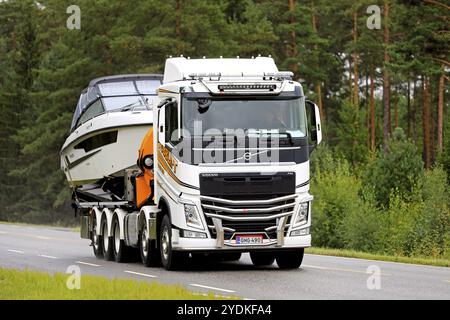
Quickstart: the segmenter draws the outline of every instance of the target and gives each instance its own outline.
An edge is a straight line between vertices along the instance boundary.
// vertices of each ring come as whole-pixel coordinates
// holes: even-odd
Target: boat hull
[[[118,177],[123,176],[126,169],[136,167],[136,160],[138,157],[138,151],[142,140],[146,133],[152,127],[152,118],[151,112],[144,111],[137,114],[126,112],[96,117],[79,128],[70,135],[62,149],[61,154],[61,167],[66,176],[68,183],[73,187],[94,183],[106,177]]]

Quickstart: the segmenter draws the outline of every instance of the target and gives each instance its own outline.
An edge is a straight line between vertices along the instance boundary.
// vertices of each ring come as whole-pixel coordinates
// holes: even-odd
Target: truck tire
[[[267,252],[250,252],[250,257],[252,261],[255,266],[269,266],[273,264],[275,260],[275,257],[273,253]]]
[[[139,250],[142,263],[147,267],[155,267],[160,265],[160,259],[159,252],[156,247],[156,241],[148,239],[148,232],[147,225],[144,221],[144,223],[139,234]]]
[[[117,262],[121,263],[126,262],[130,260],[131,256],[130,248],[125,245],[125,241],[120,239],[120,226],[119,221],[117,216],[114,216],[112,225],[113,235],[113,247],[113,252],[114,260]]]
[[[160,247],[161,262],[163,267],[167,270],[175,270],[179,269],[187,261],[188,257],[188,253],[182,252],[177,252],[173,250],[171,245],[172,239],[172,227],[170,219],[168,215],[165,215],[162,220],[160,230],[161,230],[159,236],[160,244],[159,249]]]
[[[114,259],[113,250],[113,237],[106,236],[108,235],[108,230],[106,218],[104,218],[101,225],[103,244],[103,258],[108,261],[112,261]]]
[[[299,249],[286,251],[281,251],[277,253],[276,258],[277,263],[279,268],[282,269],[296,269],[300,267],[301,266],[304,254],[304,248]]]
[[[93,220],[93,227],[91,231],[91,238],[93,250],[95,256],[100,259],[103,258],[103,240],[102,236],[98,235],[97,232],[97,222],[94,213]]]

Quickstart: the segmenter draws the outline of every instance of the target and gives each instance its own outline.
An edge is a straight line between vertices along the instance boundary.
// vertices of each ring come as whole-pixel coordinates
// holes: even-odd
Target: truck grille
[[[256,233],[265,235],[269,239],[277,239],[277,227],[281,219],[286,216],[287,220],[283,231],[285,235],[290,224],[291,218],[294,211],[296,193],[289,195],[250,195],[213,197],[211,196],[200,196],[203,211],[212,237],[216,238],[217,233],[213,222],[213,218],[217,218],[221,220],[224,231],[224,240],[230,240],[235,233]]]

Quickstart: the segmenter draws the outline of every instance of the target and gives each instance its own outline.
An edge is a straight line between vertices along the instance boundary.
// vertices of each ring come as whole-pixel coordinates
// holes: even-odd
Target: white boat
[[[135,74],[105,77],[92,80],[87,88],[82,92],[74,114],[69,137],[65,141],[61,151],[61,167],[65,174],[70,186],[74,187],[77,195],[85,194],[83,190],[87,191],[89,200],[109,199],[114,200],[122,198],[123,194],[115,194],[114,189],[123,190],[121,186],[114,187],[123,182],[124,170],[136,167],[136,161],[140,144],[142,139],[153,123],[153,116],[152,107],[157,95],[156,90],[161,85],[162,75],[150,74]]]

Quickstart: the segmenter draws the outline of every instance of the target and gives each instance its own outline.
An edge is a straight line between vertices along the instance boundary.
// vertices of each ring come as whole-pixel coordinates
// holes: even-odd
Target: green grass
[[[166,285],[155,282],[144,282],[126,279],[110,279],[105,277],[85,275],[81,277],[80,289],[68,290],[66,283],[69,278],[70,274],[57,273],[53,275],[43,272],[24,270],[23,271],[0,268],[0,300],[109,300],[114,299],[119,300],[190,300],[223,299],[223,297],[218,297],[210,292],[207,296],[189,291],[183,287],[175,285]]]
[[[30,223],[18,222],[0,221],[0,226],[1,224],[10,225],[31,227],[44,228],[63,228],[68,229],[75,232],[80,232],[80,227],[78,226],[69,226],[56,223],[54,224],[38,224]]]
[[[311,254],[324,255],[353,258],[384,261],[405,263],[412,264],[416,264],[436,266],[443,267],[450,267],[450,258],[439,258],[417,257],[395,256],[362,252],[358,251],[342,249],[334,249],[326,248],[312,247],[305,250],[305,252]]]

